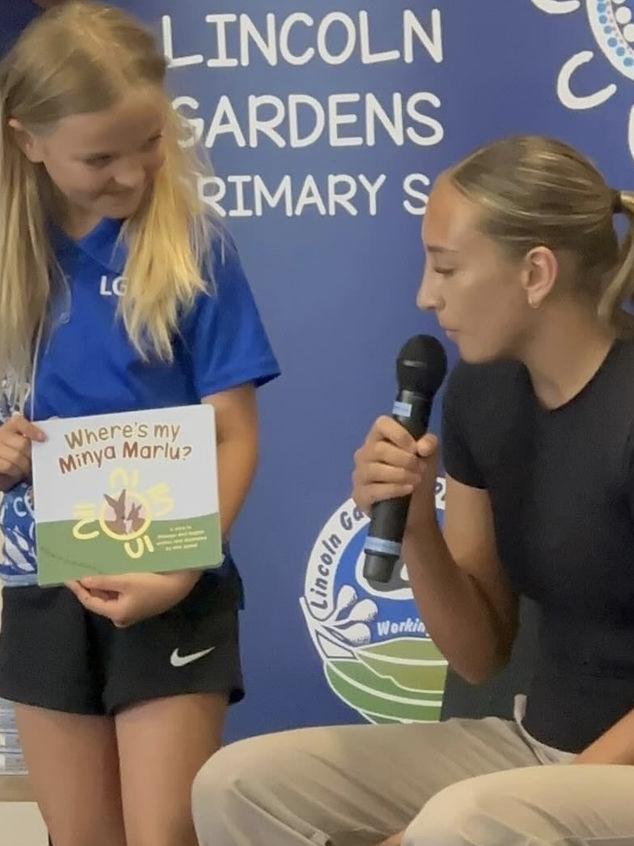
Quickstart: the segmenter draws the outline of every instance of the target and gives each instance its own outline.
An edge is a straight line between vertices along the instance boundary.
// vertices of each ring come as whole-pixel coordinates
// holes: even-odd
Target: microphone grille
[[[427,335],[416,335],[409,339],[400,351],[397,360],[397,379],[400,390],[408,390],[422,395],[433,396],[439,388],[445,377],[447,370],[447,357],[443,346],[437,338]]]

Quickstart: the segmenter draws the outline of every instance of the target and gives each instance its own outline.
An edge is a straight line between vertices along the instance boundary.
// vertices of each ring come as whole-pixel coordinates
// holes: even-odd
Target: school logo
[[[334,693],[369,722],[376,723],[437,721],[440,717],[446,677],[447,664],[429,637],[416,609],[404,562],[398,562],[389,584],[368,583],[363,574],[364,546],[369,520],[349,499],[335,511],[320,532],[311,552],[307,569],[304,594],[300,602],[312,640],[323,662],[325,678]],[[438,479],[436,503],[439,513],[444,510],[445,481]]]
[[[548,14],[557,15],[581,13],[584,4],[589,24],[590,35],[598,49],[623,79],[618,82],[634,80],[634,0],[556,0],[531,0],[535,6]],[[557,83],[558,96],[563,105],[572,110],[583,110],[597,108],[612,98],[618,92],[618,84],[614,82],[593,91],[588,89],[587,74],[583,72],[584,67],[595,60],[595,50],[585,48],[565,61],[560,71]],[[634,159],[634,107],[631,107],[626,128],[630,152]],[[579,71],[579,80],[574,79]]]

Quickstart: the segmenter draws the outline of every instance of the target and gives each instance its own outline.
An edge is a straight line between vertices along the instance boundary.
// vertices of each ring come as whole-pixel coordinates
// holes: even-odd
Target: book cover
[[[41,586],[54,585],[96,574],[118,574],[134,572],[159,572],[219,566],[222,560],[221,532],[219,515],[214,407],[202,405],[64,419],[53,419],[37,423],[47,436],[46,442],[33,444],[32,456],[38,568],[38,581]]]

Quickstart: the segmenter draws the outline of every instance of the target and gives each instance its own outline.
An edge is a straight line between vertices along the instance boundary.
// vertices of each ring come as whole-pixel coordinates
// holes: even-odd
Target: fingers
[[[46,434],[34,424],[21,415],[13,415],[1,428],[8,433],[17,433],[31,441],[42,442],[46,440]]]
[[[29,455],[20,450],[0,442],[0,474],[6,475],[16,479],[24,478],[30,474],[31,468],[31,463]],[[27,442],[22,439],[23,444]]]
[[[416,451],[416,443],[414,439],[406,430],[403,426],[393,419],[387,416],[381,416],[375,422],[370,431],[366,440],[366,444],[370,444],[380,441],[386,441],[390,442],[401,449],[414,454]]]
[[[404,485],[386,484],[368,484],[363,490],[363,496],[356,497],[353,491],[353,496],[362,510],[368,513],[368,508],[378,502],[399,498],[410,495],[414,492],[414,487],[410,485]]]
[[[31,472],[31,440],[40,441],[45,440],[45,435],[40,429],[20,415],[16,415],[0,426],[0,475],[7,477],[14,480],[19,480],[29,476]]]
[[[119,593],[111,591],[110,592],[97,589],[94,593],[86,588],[82,582],[76,581],[67,583],[67,586],[86,610],[111,620],[116,628],[126,628],[129,624],[123,607],[124,597]]]
[[[430,458],[437,452],[439,445],[438,439],[434,434],[427,433],[417,442],[416,446],[418,455],[422,458]]]
[[[83,586],[81,582],[67,582],[66,587],[74,594],[84,607],[91,611],[94,610],[93,606],[99,598],[91,595],[90,591]],[[98,601],[103,602],[103,599]]]
[[[354,455],[355,468],[353,474],[353,498],[362,511],[368,513],[371,506],[380,501],[408,496],[414,492],[425,478],[435,474],[435,454],[438,448],[438,439],[434,436],[428,433],[417,441],[395,420],[385,416],[378,419],[373,426],[364,444]]]
[[[418,475],[420,471],[420,462],[417,454],[406,451],[386,441],[379,441],[372,444],[367,444],[355,453],[355,464],[358,468],[362,468],[366,465],[385,465],[414,476]],[[410,479],[411,483],[416,480]]]
[[[81,586],[91,592],[97,591],[111,593],[122,593],[129,585],[129,580],[124,576],[119,576],[115,575],[109,576],[97,575],[81,579]]]

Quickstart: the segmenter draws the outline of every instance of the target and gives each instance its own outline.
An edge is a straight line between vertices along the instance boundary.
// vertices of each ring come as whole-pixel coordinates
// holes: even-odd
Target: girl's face
[[[104,217],[122,219],[130,217],[139,208],[164,160],[162,135],[166,117],[163,93],[146,90],[129,94],[112,108],[98,112],[68,116],[59,121],[52,130],[43,134],[35,134],[24,130],[13,121],[14,128],[20,130],[21,146],[30,161],[42,164],[64,201],[63,222],[74,230],[90,228]]]

